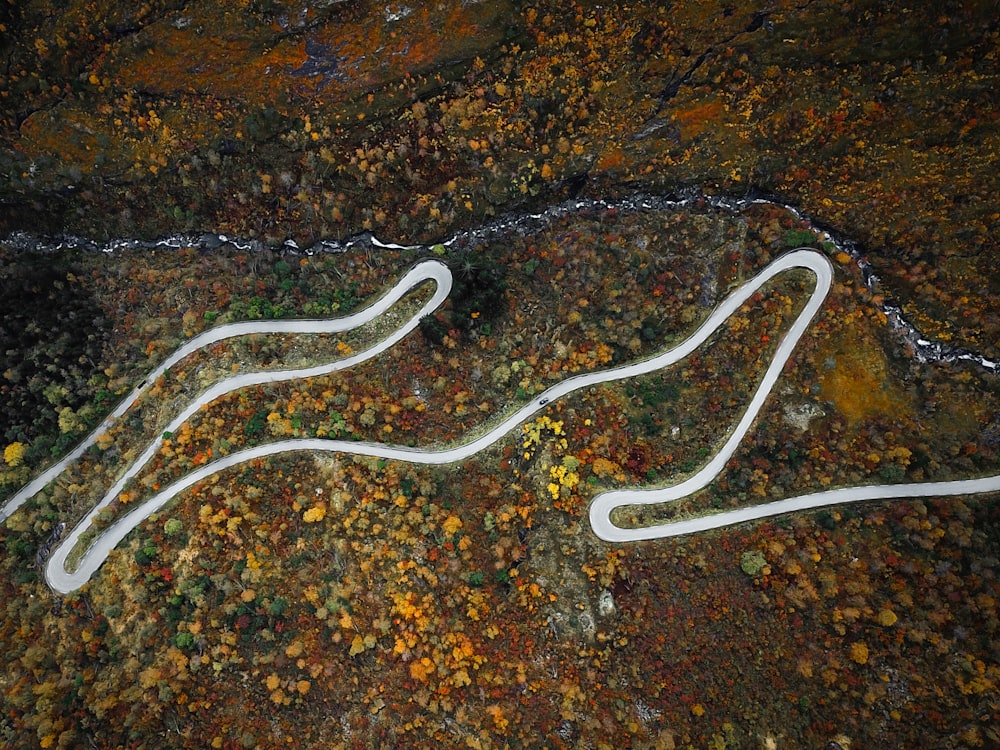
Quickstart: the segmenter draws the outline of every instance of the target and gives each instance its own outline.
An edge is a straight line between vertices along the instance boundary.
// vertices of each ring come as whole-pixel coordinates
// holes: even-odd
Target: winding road
[[[850,487],[808,494],[763,504],[650,527],[622,528],[611,520],[612,511],[623,506],[663,503],[685,497],[705,487],[721,472],[753,424],[796,345],[827,297],[833,279],[833,267],[824,255],[808,248],[783,255],[730,294],[686,340],[654,357],[620,367],[571,377],[549,388],[479,437],[446,449],[430,450],[375,443],[320,439],[290,439],[242,450],[207,463],[133,508],[96,537],[73,572],[66,569],[67,557],[98,515],[158,452],[163,437],[155,438],[102,498],[52,552],[45,566],[45,579],[56,592],[69,593],[84,585],[128,533],[180,493],[217,472],[262,457],[294,451],[336,452],[428,464],[447,464],[463,460],[487,448],[556,399],[592,385],[639,376],[670,366],[694,352],[767,281],[790,269],[806,269],[817,279],[809,300],[782,339],[745,412],[718,452],[696,474],[673,486],[654,489],[624,489],[602,493],[594,499],[588,512],[594,535],[609,542],[630,542],[688,534],[791,512],[865,500],[967,494],[1000,491],[1000,476],[958,481]],[[428,281],[436,283],[435,293],[401,326],[372,347],[341,360],[307,368],[246,373],[223,380],[202,393],[164,428],[172,432],[203,406],[232,391],[252,385],[317,376],[352,367],[387,350],[418,326],[421,318],[435,310],[449,295],[453,278],[445,264],[430,259],[414,266],[388,293],[366,309],[346,317],[326,320],[260,321],[224,325],[194,337],[164,361],[71,453],[34,479],[0,508],[0,523],[54,479],[135,403],[136,399],[169,368],[198,349],[235,336],[275,333],[334,333],[350,330],[379,318],[411,290]]]

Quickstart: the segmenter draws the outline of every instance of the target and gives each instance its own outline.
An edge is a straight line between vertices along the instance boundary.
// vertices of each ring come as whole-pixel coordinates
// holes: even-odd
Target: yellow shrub
[[[326,514],[326,509],[324,505],[317,505],[305,511],[303,515],[303,520],[307,523],[315,523],[324,519]]]
[[[25,445],[19,441],[9,444],[4,451],[4,461],[11,467],[15,467],[21,464],[26,450]]]

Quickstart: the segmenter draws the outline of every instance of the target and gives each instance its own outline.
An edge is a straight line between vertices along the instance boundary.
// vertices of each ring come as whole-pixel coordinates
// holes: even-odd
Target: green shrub
[[[793,229],[787,231],[783,237],[783,241],[786,247],[793,248],[804,246],[815,246],[817,243],[817,236],[810,230]]]

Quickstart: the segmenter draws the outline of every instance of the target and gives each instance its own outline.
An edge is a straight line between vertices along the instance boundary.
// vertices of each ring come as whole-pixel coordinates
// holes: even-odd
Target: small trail
[[[56,592],[70,593],[89,581],[111,551],[139,524],[185,490],[224,469],[267,456],[296,451],[333,452],[428,464],[448,464],[464,460],[491,446],[556,399],[590,386],[647,374],[680,362],[704,344],[719,327],[768,281],[787,270],[804,269],[815,275],[816,283],[808,301],[781,340],[763,378],[741,418],[718,451],[700,471],[684,481],[666,488],[613,490],[596,496],[588,512],[595,536],[610,542],[631,542],[688,534],[786,513],[864,500],[980,493],[1000,490],[1000,476],[958,481],[850,487],[808,494],[755,506],[649,527],[624,529],[611,521],[611,513],[621,506],[664,503],[683,498],[705,487],[721,472],[753,424],[796,345],[827,298],[834,274],[828,258],[814,250],[802,248],[782,256],[730,294],[686,340],[649,359],[606,370],[571,377],[549,388],[479,437],[446,449],[430,450],[377,443],[319,439],[290,439],[246,449],[205,464],[136,506],[97,536],[81,558],[75,571],[66,570],[67,557],[103,510],[160,450],[162,436],[153,440],[113,486],[49,555],[44,569],[47,582]],[[307,368],[248,373],[228,378],[206,390],[173,419],[166,429],[172,432],[202,407],[235,390],[258,384],[313,377],[353,367],[389,349],[417,327],[421,319],[442,304],[452,289],[452,272],[440,261],[428,260],[415,265],[383,297],[367,308],[344,318],[306,321],[257,321],[225,325],[194,337],[164,361],[74,451],[34,479],[0,509],[0,523],[54,479],[105,432],[170,367],[195,351],[225,339],[250,334],[289,333],[337,333],[357,328],[383,315],[411,289],[430,280],[436,284],[435,294],[402,325],[374,346],[344,359]]]

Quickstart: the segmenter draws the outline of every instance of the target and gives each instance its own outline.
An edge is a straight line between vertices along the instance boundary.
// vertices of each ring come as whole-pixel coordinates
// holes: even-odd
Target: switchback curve
[[[589,512],[592,529],[599,538],[611,542],[631,542],[687,534],[785,513],[863,500],[979,493],[1000,490],[1000,476],[948,482],[850,487],[809,494],[726,512],[644,528],[623,528],[611,521],[611,513],[620,506],[662,503],[685,497],[705,487],[721,471],[751,427],[795,347],[828,295],[834,272],[826,256],[804,247],[782,256],[731,293],[687,339],[656,356],[621,367],[570,377],[546,390],[478,438],[445,449],[431,450],[366,442],[317,439],[289,439],[239,451],[203,465],[132,509],[100,534],[82,556],[75,571],[66,571],[67,556],[100,513],[155,454],[162,441],[157,437],[81,522],[63,540],[48,559],[44,573],[51,588],[65,594],[84,585],[131,529],[183,491],[226,468],[271,455],[294,451],[334,452],[429,464],[446,464],[461,461],[489,447],[552,401],[582,388],[650,373],[679,362],[697,349],[764,284],[782,272],[802,268],[815,275],[816,284],[806,304],[782,339],[746,410],[717,453],[694,475],[674,486],[654,489],[627,489],[604,492],[593,500]],[[135,402],[136,398],[169,367],[198,349],[226,338],[253,333],[326,333],[350,330],[380,317],[411,288],[430,279],[436,283],[436,293],[406,322],[381,342],[344,360],[308,368],[243,374],[223,381],[203,392],[171,422],[167,429],[174,430],[202,406],[238,388],[256,384],[316,376],[351,367],[392,347],[444,301],[451,289],[451,272],[439,261],[423,261],[408,272],[383,298],[364,310],[347,317],[320,321],[275,321],[229,324],[197,336],[176,351],[128,396],[109,418],[70,454],[27,485],[0,509],[0,522],[54,478]]]

